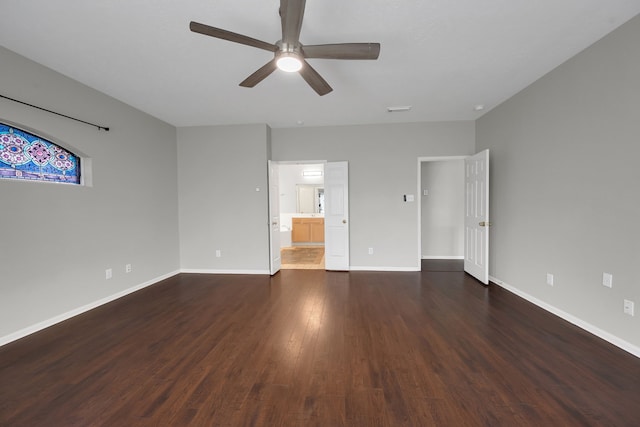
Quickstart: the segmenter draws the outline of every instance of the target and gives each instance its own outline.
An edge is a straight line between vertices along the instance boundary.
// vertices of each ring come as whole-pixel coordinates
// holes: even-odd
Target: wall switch
[[[426,190],[423,190],[423,194],[424,196],[428,196],[428,190],[424,189]]]
[[[216,250],[215,254],[217,258],[221,257],[221,250]]]
[[[634,316],[634,302],[629,300],[624,300],[624,313],[631,316]]]
[[[373,254],[373,249],[374,248],[370,247],[368,249],[368,254],[371,255]]]
[[[602,285],[609,288],[612,288],[612,281],[613,279],[612,274],[607,273],[603,273]]]
[[[110,268],[105,270],[105,277],[107,280],[112,278],[112,269]]]
[[[551,286],[554,286],[554,275],[549,273],[547,273],[546,278],[546,283]]]
[[[127,273],[131,273],[132,271],[132,265],[130,264],[126,264],[125,267],[125,272]]]

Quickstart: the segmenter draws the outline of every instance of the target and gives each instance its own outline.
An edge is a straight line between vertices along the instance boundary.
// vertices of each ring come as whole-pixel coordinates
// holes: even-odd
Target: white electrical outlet
[[[105,270],[105,277],[107,280],[112,278],[113,273],[111,268]]]
[[[629,300],[624,299],[624,313],[631,316],[634,316],[634,302]]]
[[[368,249],[368,254],[371,255],[373,254],[373,249],[374,248],[370,247]]]
[[[215,254],[217,258],[221,257],[221,250],[216,250]]]
[[[607,272],[603,273],[602,285],[609,288],[612,288],[612,282],[613,278],[612,274],[606,273]]]
[[[132,271],[132,265],[130,264],[126,264],[125,267],[125,272],[127,273],[131,273]]]
[[[551,286],[554,286],[554,275],[549,273],[547,273],[546,278],[546,283]]]

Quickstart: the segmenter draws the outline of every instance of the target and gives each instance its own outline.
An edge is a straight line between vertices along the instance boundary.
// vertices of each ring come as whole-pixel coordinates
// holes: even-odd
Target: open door
[[[348,186],[348,162],[328,162],[325,166],[325,270],[334,270],[345,271],[349,270],[349,231]]]
[[[270,253],[270,274],[274,275],[280,270],[281,266],[280,237],[280,213],[279,200],[280,196],[279,191],[279,173],[278,164],[268,160],[269,203],[269,231]]]
[[[489,150],[485,150],[475,155],[468,157],[465,161],[465,247],[464,270],[484,284],[488,285],[489,228],[490,224],[489,219]]]

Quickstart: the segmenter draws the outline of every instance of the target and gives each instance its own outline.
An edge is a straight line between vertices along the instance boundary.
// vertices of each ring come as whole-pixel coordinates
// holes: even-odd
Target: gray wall
[[[420,250],[418,228],[418,157],[467,155],[474,153],[475,129],[474,122],[443,122],[439,123],[421,123],[278,129],[272,129],[272,159],[278,161],[312,160],[345,161],[349,161],[350,232],[350,262],[353,268],[396,269],[419,269]],[[413,194],[417,201],[407,203],[403,201],[403,194]],[[374,255],[368,255],[368,247],[374,248]]]
[[[491,149],[491,275],[524,293],[583,322],[634,345],[640,355],[640,285],[637,269],[640,264],[640,234],[636,225],[640,217],[640,200],[637,185],[640,180],[640,169],[637,164],[640,154],[640,16],[632,20],[478,120],[477,125],[477,150]],[[623,314],[623,299],[636,301],[636,317]],[[602,272],[613,273],[613,289],[602,287]],[[555,274],[555,286],[546,285],[546,273]]]
[[[421,163],[421,186],[422,192],[419,196],[422,204],[421,215],[422,258],[463,258],[464,251],[464,160],[447,160],[445,161],[426,161]],[[424,190],[429,191],[425,197]]]
[[[11,335],[109,297],[179,270],[177,212],[176,135],[175,128],[0,47],[0,93],[72,116],[111,127],[111,132],[99,131],[95,128],[0,98],[0,121],[9,121],[41,132],[67,147],[92,159],[93,187],[5,180],[0,180],[0,221],[2,225],[0,251],[0,341]],[[113,268],[113,279],[105,280],[106,268]],[[125,275],[125,263],[132,263],[133,271]]]
[[[269,148],[269,128],[265,125],[240,125],[234,126],[188,127],[178,129],[178,172],[180,229],[180,253],[182,269],[190,271],[268,273],[269,267],[267,163]],[[216,257],[216,249],[221,251],[221,257]]]

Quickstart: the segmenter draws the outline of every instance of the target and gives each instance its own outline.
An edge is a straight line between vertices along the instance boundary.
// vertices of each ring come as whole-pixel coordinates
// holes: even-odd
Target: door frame
[[[269,160],[267,161],[269,169],[269,165],[274,164],[279,166],[311,164],[321,164],[325,165],[329,162],[326,160],[289,160],[285,161],[273,160]],[[268,257],[269,269],[271,269],[271,249],[272,245],[271,236],[269,233],[269,253]],[[268,227],[271,227],[271,217],[269,209],[267,212]],[[271,193],[269,190],[268,195],[268,206],[271,206]],[[270,183],[267,184],[270,190]],[[324,175],[323,177],[323,183],[324,181]],[[326,223],[325,226],[326,229]]]
[[[423,162],[452,161],[462,160],[463,161],[469,157],[469,155],[462,155],[460,156],[440,156],[418,157],[417,162],[417,187],[418,189],[416,202],[417,208],[417,249],[418,262],[417,260],[418,271],[421,271],[422,257],[422,202],[422,171],[421,167]]]
[[[279,177],[279,171],[280,165],[276,162],[268,160],[268,213],[269,217],[268,221],[269,227],[269,265],[270,275],[274,275],[281,270],[281,259],[280,222]],[[273,201],[274,189],[275,187],[277,200]],[[278,183],[271,183],[274,178],[278,179]],[[277,213],[274,208],[277,208]],[[277,249],[277,254],[274,253]]]

